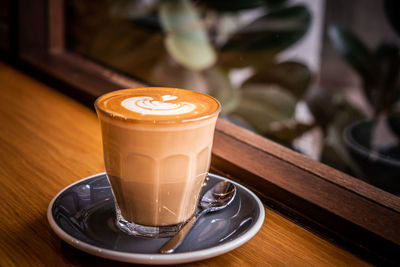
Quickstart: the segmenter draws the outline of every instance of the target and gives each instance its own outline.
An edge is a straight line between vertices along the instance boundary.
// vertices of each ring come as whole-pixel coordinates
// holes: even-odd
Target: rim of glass
[[[119,119],[125,121],[138,122],[152,124],[168,124],[183,123],[187,123],[204,120],[211,117],[217,116],[220,112],[222,108],[220,102],[215,98],[209,95],[195,91],[191,90],[171,87],[139,87],[135,88],[129,88],[121,89],[109,92],[102,95],[98,97],[95,101],[94,105],[96,110],[101,112],[111,118],[115,119]],[[111,112],[105,110],[99,107],[98,103],[100,99],[104,98],[113,93],[127,91],[134,90],[137,89],[171,89],[188,92],[194,94],[205,96],[216,102],[218,104],[218,108],[214,111],[212,113],[206,114],[202,116],[184,119],[159,120],[143,119],[134,118],[122,116],[118,114]]]

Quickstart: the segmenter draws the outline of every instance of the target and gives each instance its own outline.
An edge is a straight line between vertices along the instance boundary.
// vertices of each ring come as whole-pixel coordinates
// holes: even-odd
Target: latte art
[[[152,87],[136,88],[114,91],[106,94],[97,99],[95,106],[99,111],[103,112],[112,118],[118,118],[127,123],[141,123],[154,125],[163,124],[168,125],[184,123],[189,123],[208,118],[217,116],[220,110],[220,105],[218,101],[207,95],[192,91],[174,88]]]
[[[145,96],[131,97],[124,100],[121,103],[122,106],[131,111],[145,115],[178,115],[192,112],[196,107],[196,105],[192,103],[181,101],[183,102],[175,101],[179,98],[177,96],[167,95],[161,95],[161,101],[156,100],[155,101],[153,97]]]

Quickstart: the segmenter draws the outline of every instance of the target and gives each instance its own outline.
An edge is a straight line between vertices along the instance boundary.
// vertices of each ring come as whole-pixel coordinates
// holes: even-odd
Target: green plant
[[[300,121],[295,116],[296,106],[302,101],[312,80],[312,74],[306,65],[299,62],[278,60],[278,55],[289,48],[304,36],[310,27],[312,16],[307,6],[301,4],[291,5],[285,0],[162,0],[139,0],[133,1],[121,0],[113,4],[111,15],[115,21],[128,18],[134,29],[145,36],[151,36],[142,42],[158,48],[151,56],[152,61],[146,61],[140,69],[141,77],[155,84],[180,87],[205,92],[217,98],[223,106],[222,116],[254,131],[288,145],[297,137],[314,126]],[[164,44],[163,48],[158,45],[160,38]]]
[[[329,30],[329,35],[335,48],[348,63],[358,74],[362,82],[362,90],[373,112],[371,118],[373,122],[371,138],[369,146],[372,154],[383,153],[392,149],[399,144],[400,132],[400,48],[398,43],[380,43],[374,51],[369,48],[352,32],[342,27],[332,25]],[[397,1],[386,0],[385,3],[387,17],[395,30],[399,30],[399,21],[395,14],[397,12],[389,8],[398,5]]]
[[[277,62],[276,55],[292,45],[306,33],[311,23],[311,15],[305,5],[286,6],[286,1],[282,0],[220,1],[198,1],[196,6],[190,0],[167,0],[160,2],[159,15],[161,26],[165,33],[165,45],[171,57],[177,62],[189,70],[195,72],[203,78],[208,88],[207,92],[219,99],[223,106],[223,114],[230,119],[235,121],[264,135],[274,137],[279,141],[290,144],[292,140],[311,127],[296,120],[294,114],[296,105],[303,96],[311,80],[311,73],[305,65],[293,61]],[[233,71],[243,70],[246,76],[241,82],[235,84],[231,78]],[[243,22],[241,14],[252,8],[255,15],[250,21]]]
[[[331,41],[334,47],[345,60],[359,76],[362,85],[361,89],[373,114],[364,114],[363,117],[369,117],[372,122],[371,132],[364,132],[363,138],[369,137],[369,144],[364,148],[369,151],[372,162],[375,162],[377,156],[390,158],[392,160],[398,160],[400,129],[400,51],[399,44],[386,42],[379,44],[377,48],[373,50],[366,45],[353,33],[346,28],[335,25],[330,25],[328,33]],[[399,7],[399,1],[385,0],[385,9],[388,20],[392,23],[393,28],[399,33],[399,22],[395,6]],[[368,174],[359,173],[358,169],[350,159],[349,163],[353,165],[352,169],[357,173],[360,178],[368,176]],[[362,143],[360,139],[351,142]],[[342,125],[346,127],[350,124],[347,123]]]
[[[341,141],[341,131],[352,119],[361,117],[359,113],[341,97],[321,88],[308,91],[312,76],[308,68],[304,64],[294,61],[278,62],[276,56],[299,40],[307,31],[311,22],[311,15],[306,6],[300,5],[287,7],[285,1],[202,1],[200,8],[204,14],[213,13],[214,22],[208,28],[198,22],[200,18],[189,0],[163,1],[160,10],[162,28],[166,29],[166,46],[171,56],[187,68],[198,72],[207,81],[209,92],[222,102],[224,109],[224,114],[228,119],[288,146],[292,146],[294,140],[304,133],[316,128],[322,129],[323,137],[320,159],[341,169],[352,168],[356,173],[358,168],[354,166]],[[226,35],[222,42],[218,42],[221,28],[214,29],[227,17],[234,21],[239,19],[239,13],[225,13],[233,11],[237,12],[255,6],[262,7],[258,18],[236,27]],[[314,118],[314,122],[301,122],[295,116],[296,108],[301,101],[306,105]],[[249,71],[246,76],[239,85],[234,85],[228,74],[237,69]],[[200,51],[205,54],[200,58],[209,59],[207,64],[200,64],[190,55],[195,54],[200,44],[204,47]],[[169,44],[174,37],[177,50]],[[188,44],[195,39],[197,46]],[[349,118],[348,114],[355,114]],[[187,25],[192,25],[188,30]]]
[[[362,89],[373,111],[373,118],[377,118],[383,113],[387,114],[393,112],[397,102],[400,100],[400,50],[397,44],[391,43],[383,43],[376,48],[373,52],[354,34],[342,27],[334,25],[330,27],[329,35],[335,48],[359,75],[362,81]]]

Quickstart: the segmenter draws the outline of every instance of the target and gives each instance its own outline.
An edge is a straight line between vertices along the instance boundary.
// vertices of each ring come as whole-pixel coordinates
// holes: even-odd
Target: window
[[[302,153],[395,194],[400,193],[400,184],[397,177],[400,173],[399,139],[393,130],[400,128],[400,108],[395,105],[400,102],[394,90],[400,90],[393,76],[400,74],[396,63],[384,63],[385,58],[398,54],[400,40],[385,18],[390,16],[380,1],[365,5],[363,12],[354,12],[339,2],[334,5],[328,3],[326,11],[327,20],[323,20],[324,8],[323,1],[297,1],[293,3],[282,1],[267,1],[263,3],[240,1],[235,4],[224,1],[152,1],[138,0],[124,1],[86,1],[66,0],[65,5],[65,44],[67,49],[133,77],[154,85],[192,89],[213,95],[222,102],[224,118]],[[359,40],[356,47],[356,33],[362,34],[366,42]],[[368,45],[375,47],[381,55],[374,55]],[[373,70],[374,61],[386,65]],[[359,3],[355,2],[353,10],[360,10]],[[350,16],[339,17],[346,11]],[[369,118],[373,118],[381,123],[374,123]],[[383,43],[389,37],[394,41]],[[381,97],[389,98],[378,103]],[[328,34],[323,35],[324,25]],[[375,18],[371,24],[370,15]]]
[[[361,181],[349,175],[308,158],[260,136],[255,133],[224,120],[220,120],[216,130],[212,167],[215,172],[222,173],[247,185],[259,194],[265,203],[301,223],[349,248],[357,253],[370,253],[370,257],[395,259],[400,243],[400,237],[397,230],[400,223],[400,202],[398,197]],[[55,83],[67,93],[90,105],[95,97],[107,91],[124,87],[139,86],[145,83],[128,75],[126,69],[123,73],[114,71],[117,66],[108,64],[100,59],[86,54],[72,43],[68,43],[72,33],[68,33],[68,27],[75,25],[68,22],[68,8],[72,8],[69,1],[37,1],[19,0],[18,11],[19,25],[18,62],[39,74],[48,81]]]

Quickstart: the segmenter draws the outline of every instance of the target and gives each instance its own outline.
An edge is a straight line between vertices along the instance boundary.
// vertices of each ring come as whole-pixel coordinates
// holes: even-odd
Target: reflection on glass
[[[399,5],[395,0],[377,1],[357,1],[269,0],[197,0],[140,0],[96,1],[66,0],[66,41],[69,49],[98,62],[123,72],[152,85],[186,88],[210,94],[219,99],[223,106],[223,116],[233,122],[393,193],[398,194],[400,190],[400,149],[399,145],[400,111],[399,99],[400,95],[399,16]]]
[[[325,153],[329,158],[328,162],[334,162],[333,166],[339,166],[346,171],[366,181],[395,194],[400,194],[400,146],[399,142],[400,110],[400,74],[399,17],[400,7],[398,1],[390,0],[383,1],[354,1],[350,6],[344,1],[340,1],[336,4],[328,2],[327,8],[326,29],[327,41],[324,49],[323,58],[324,63],[321,71],[322,85],[329,89],[331,98],[340,97],[341,101],[332,107],[332,113],[324,113],[332,119],[327,128],[326,140],[330,141],[330,148],[337,150],[331,154]]]

